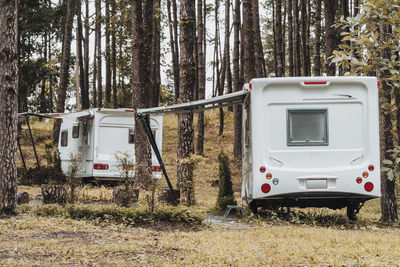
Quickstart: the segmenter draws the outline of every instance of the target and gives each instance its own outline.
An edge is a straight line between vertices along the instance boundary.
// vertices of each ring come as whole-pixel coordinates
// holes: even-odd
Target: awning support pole
[[[178,200],[172,185],[167,174],[163,161],[153,135],[151,129],[147,116],[139,113],[137,113],[137,115],[141,122],[149,139],[150,143],[157,158],[163,173],[176,205],[178,204]]]
[[[40,165],[38,157],[36,150],[35,145],[33,138],[31,129],[30,127],[29,118],[27,114],[25,114],[25,116],[29,132],[32,145],[34,152],[35,157],[36,159],[37,167],[40,168]]]
[[[17,137],[17,142],[20,154],[24,169],[26,172],[27,168],[26,165],[22,151],[19,139],[19,137]]]

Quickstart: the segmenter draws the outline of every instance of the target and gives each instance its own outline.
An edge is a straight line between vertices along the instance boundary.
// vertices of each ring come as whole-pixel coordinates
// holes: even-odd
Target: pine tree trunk
[[[161,20],[160,0],[155,0],[154,3],[153,26],[152,44],[151,61],[151,77],[152,89],[150,98],[151,98],[150,104],[153,108],[159,105],[160,93],[161,80],[160,73],[160,34]]]
[[[315,28],[314,49],[314,75],[317,76],[321,76],[322,73],[321,68],[321,59],[320,55],[321,51],[321,1],[323,0],[316,0],[315,19],[315,24],[314,22]]]
[[[335,64],[331,63],[331,59],[328,58],[333,55],[333,50],[335,49],[336,45],[336,38],[335,31],[333,27],[335,20],[335,18],[336,0],[325,0],[324,3],[325,26],[325,40],[326,38],[325,45],[325,66],[326,72],[328,76],[335,76],[336,72],[336,69]]]
[[[95,6],[96,4],[96,19],[95,30],[97,38],[97,91],[97,107],[101,108],[102,106],[103,108],[103,98],[102,77],[102,61],[101,30],[101,0],[94,0],[96,1]]]
[[[77,38],[77,54],[79,70],[79,81],[80,93],[81,109],[85,109],[89,108],[88,101],[88,97],[86,93],[87,93],[85,89],[85,74],[83,58],[82,41],[83,43],[83,30],[81,16],[81,2],[77,0],[77,30],[76,28],[77,34],[76,32]]]
[[[254,40],[253,36],[254,32],[253,21],[253,11],[252,4],[251,0],[243,0],[243,21],[242,32],[243,36],[242,40],[244,43],[244,82],[248,82],[252,79],[256,77],[255,64],[254,66],[255,58]]]
[[[60,82],[59,87],[57,92],[57,96],[56,113],[63,113],[65,108],[66,92],[68,87],[69,79],[69,70],[71,49],[72,31],[73,24],[73,20],[76,9],[76,0],[67,0],[67,7],[65,25],[64,29],[63,42],[62,57],[60,73]],[[58,144],[59,133],[61,124],[61,120],[55,120],[53,128],[53,142]]]
[[[197,5],[197,30],[198,36],[197,40],[198,44],[198,87],[199,99],[205,99],[205,65],[204,42],[204,31],[205,33],[203,14],[203,5],[202,0],[198,0]],[[198,129],[197,137],[197,141],[196,150],[199,155],[204,155],[204,112],[198,112],[198,118],[197,131]]]
[[[174,77],[175,98],[175,103],[180,97],[180,77],[179,60],[180,62],[179,56],[178,35],[178,26],[177,9],[177,5],[176,0],[172,0],[172,4],[173,26],[173,31],[174,39],[173,37],[174,45],[175,57],[173,57],[173,65]]]
[[[293,46],[293,34],[294,36],[293,29],[293,15],[292,0],[288,0],[288,6],[287,10],[288,18],[288,51],[289,71],[289,76],[292,77],[294,76],[294,67]]]
[[[181,17],[180,26],[180,49],[181,47],[180,71],[182,75],[180,87],[180,100],[183,102],[191,101],[193,98],[192,92],[193,93],[195,74],[195,65],[193,55],[195,32],[195,8],[194,1],[188,0],[181,0],[180,5],[180,11]],[[193,164],[187,161],[194,152],[194,148],[193,139],[194,135],[193,124],[193,112],[181,114],[179,121],[179,131],[180,141],[178,144],[178,181],[181,181],[181,203],[185,205],[191,205],[195,203],[193,175]]]
[[[264,57],[263,49],[262,45],[260,29],[259,12],[259,1],[257,0],[252,0],[253,18],[254,37],[255,53],[255,60],[256,77],[253,78],[267,77],[266,76],[266,71]]]
[[[135,0],[132,3],[132,89],[133,93],[132,98],[132,103],[134,109],[150,107],[150,101],[151,84],[150,80],[151,70],[152,31],[153,9],[153,0],[147,0],[143,1]],[[151,184],[151,178],[152,174],[151,169],[152,165],[151,158],[151,152],[149,143],[143,127],[137,116],[135,116],[135,154],[136,168],[135,172],[136,180],[142,188],[148,189]]]
[[[112,26],[111,36],[112,40],[112,56],[111,60],[112,70],[112,80],[113,104],[113,108],[118,108],[117,93],[117,74],[116,47],[116,30],[117,24],[115,23],[116,19],[116,0],[111,0],[111,10],[111,15],[113,19],[111,24]]]
[[[18,35],[18,21],[17,17],[18,7],[18,1],[8,1],[0,0],[0,153],[1,157],[0,166],[0,215],[14,213],[16,206],[16,200],[17,190],[16,186],[17,172],[17,146],[18,94]]]
[[[275,58],[276,64],[276,68],[275,72],[277,77],[281,77],[284,76],[284,68],[282,60],[283,56],[282,43],[283,43],[282,34],[282,1],[280,0],[276,0],[275,14],[275,35],[276,35],[275,39],[276,41],[275,45],[276,53],[276,60]]]
[[[301,76],[301,67],[300,46],[300,36],[299,17],[299,13],[298,0],[293,0],[292,5],[293,3],[293,20],[294,40],[294,60],[295,72],[295,76]]]
[[[306,0],[300,0],[301,12],[301,51],[302,51],[301,55],[303,69],[302,74],[304,76],[309,76],[307,64],[307,14],[307,9]]]
[[[240,0],[235,0],[235,4],[234,15],[233,19],[234,31],[233,61],[233,90],[236,92],[242,90],[242,86],[240,75],[239,65],[240,51],[240,29],[241,21],[240,23],[241,18],[240,13],[241,15],[240,6]],[[242,148],[241,143],[242,145],[242,106],[237,104],[234,108],[234,159],[237,164],[241,161]]]
[[[111,33],[110,24],[110,0],[105,0],[105,49],[106,71],[106,76],[105,97],[105,102],[108,108],[110,106],[111,102],[111,70],[111,56],[110,31]]]
[[[93,107],[97,107],[97,47],[98,45],[97,34],[95,34],[94,52],[93,59],[93,64],[92,62],[93,69],[92,88],[92,103]]]
[[[84,88],[85,94],[84,98],[82,95],[82,108],[87,110],[90,106],[89,99],[89,48],[89,34],[90,30],[89,21],[89,0],[85,0],[85,15],[84,26],[85,30],[84,51]]]

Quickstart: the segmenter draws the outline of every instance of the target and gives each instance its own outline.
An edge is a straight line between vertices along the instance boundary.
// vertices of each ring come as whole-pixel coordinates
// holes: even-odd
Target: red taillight
[[[374,165],[369,165],[368,167],[369,171],[374,171]]]
[[[152,172],[161,172],[161,166],[153,166],[152,168]]]
[[[135,110],[133,109],[125,109],[125,112],[135,112]]]
[[[380,84],[380,80],[377,81],[377,86],[380,87],[381,83]]]
[[[263,165],[261,168],[260,166],[260,172],[263,173],[267,170],[266,169]]]
[[[271,189],[271,186],[270,185],[266,183],[267,184],[263,184],[261,187],[262,192],[265,193],[269,193]]]
[[[109,165],[108,164],[104,164],[94,163],[93,168],[97,170],[107,170],[109,169]]]
[[[361,177],[357,177],[356,180],[356,181],[358,184],[362,183],[362,178]]]
[[[307,85],[324,85],[328,83],[325,81],[305,81],[304,84]]]
[[[253,84],[249,83],[249,89],[252,89],[252,85]]]
[[[367,192],[371,192],[374,188],[374,187],[373,183],[369,182],[367,182],[366,184],[365,182],[364,188]]]

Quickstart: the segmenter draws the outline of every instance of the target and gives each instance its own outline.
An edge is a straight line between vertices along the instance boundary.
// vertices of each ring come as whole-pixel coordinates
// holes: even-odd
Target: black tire
[[[255,201],[251,202],[250,202],[248,206],[250,210],[251,210],[253,214],[258,214],[258,206],[253,202]]]
[[[348,203],[347,208],[347,216],[350,221],[354,221],[358,219],[357,218],[356,216],[360,208],[360,203],[356,203],[352,202],[354,203]]]

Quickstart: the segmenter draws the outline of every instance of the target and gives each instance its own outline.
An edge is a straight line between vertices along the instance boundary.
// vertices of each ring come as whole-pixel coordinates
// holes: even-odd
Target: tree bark
[[[112,80],[113,104],[113,108],[118,108],[117,91],[117,73],[116,46],[116,26],[117,28],[116,19],[116,0],[111,0],[111,5],[112,5],[111,9],[112,23],[111,21],[112,28],[111,32],[112,44],[112,56],[111,60],[112,70]]]
[[[154,107],[158,106],[160,97],[160,88],[161,84],[160,67],[160,42],[161,12],[160,7],[161,9],[161,4],[160,0],[155,0],[154,3],[153,26],[152,46],[151,59],[151,80],[152,86],[150,106]]]
[[[259,1],[257,0],[252,0],[253,18],[254,37],[255,53],[255,60],[256,77],[253,78],[267,77],[266,76],[266,71],[264,57],[263,49],[262,45],[260,29],[259,10]]]
[[[81,18],[81,3],[79,0],[77,3],[77,30],[76,28],[77,34],[77,52],[78,56],[79,76],[79,80],[81,107],[83,109],[89,109],[88,96],[85,86],[85,73],[83,55],[82,47],[83,37],[83,30]]]
[[[111,82],[112,84],[111,77],[111,53],[110,34],[111,30],[110,25],[110,0],[105,0],[105,49],[106,71],[106,76],[105,97],[105,101],[108,108],[111,104]]]
[[[256,72],[254,63],[255,61],[254,37],[253,16],[253,11],[252,4],[251,0],[243,0],[243,21],[242,32],[243,36],[242,40],[244,44],[244,82],[248,82],[252,79],[256,77]]]
[[[236,92],[242,90],[242,86],[239,67],[240,49],[240,22],[241,18],[240,13],[241,15],[240,6],[240,0],[235,0],[235,5],[233,21],[234,31],[234,36],[233,59],[233,90]],[[237,164],[241,161],[242,148],[241,143],[242,145],[242,106],[237,104],[234,108],[234,159]]]
[[[45,184],[41,185],[41,190],[43,198],[43,204],[60,204],[62,205],[66,203],[67,199],[67,190],[65,186],[63,185]]]
[[[176,103],[178,98],[179,100],[180,95],[180,75],[179,60],[180,62],[179,55],[180,55],[178,43],[178,28],[177,9],[177,5],[176,0],[172,0],[172,6],[173,22],[173,26],[174,32],[173,30],[174,38],[174,45],[175,57],[173,57],[174,71],[174,77],[175,97],[175,101]]]
[[[89,17],[89,0],[85,0],[85,13],[84,26],[85,30],[84,49],[84,90],[85,94],[84,98],[82,95],[82,109],[86,109],[90,108],[89,95],[89,42],[90,44],[89,37],[90,32]]]
[[[293,55],[294,53],[293,48],[294,50],[293,43],[293,34],[294,36],[293,29],[293,13],[292,0],[289,0],[287,1],[288,5],[287,11],[288,21],[288,51],[289,71],[289,76],[292,77],[294,76],[294,59]]]
[[[60,82],[59,87],[57,91],[57,96],[56,113],[64,113],[65,107],[66,93],[69,81],[69,70],[71,49],[72,31],[73,24],[73,20],[76,9],[76,0],[67,0],[67,7],[65,25],[64,29],[63,42],[62,57],[60,73]],[[59,133],[61,124],[61,120],[55,120],[53,128],[53,142],[58,144]]]
[[[93,65],[93,69],[92,88],[92,103],[93,107],[97,107],[97,47],[98,45],[97,34],[95,34],[94,53],[92,67]]]
[[[334,63],[331,63],[331,59],[329,59],[333,54],[333,50],[335,49],[336,45],[336,38],[335,31],[333,27],[335,20],[336,0],[324,0],[324,5],[325,27],[325,34],[326,38],[325,45],[325,66],[326,72],[328,76],[335,76],[336,72],[336,68]]]
[[[205,63],[204,44],[205,40],[204,39],[205,28],[203,16],[203,0],[198,0],[197,5],[197,30],[198,36],[197,40],[198,44],[198,87],[199,99],[205,99]],[[198,118],[197,131],[198,129],[197,137],[197,141],[196,150],[199,155],[204,155],[204,112],[198,112]]]
[[[321,59],[320,55],[321,51],[321,7],[322,9],[321,2],[323,0],[316,0],[315,15],[315,29],[314,50],[314,75],[317,76],[321,76],[322,72],[321,71]]]
[[[132,0],[132,31],[132,89],[133,93],[132,98],[132,103],[134,109],[150,107],[150,100],[151,84],[150,80],[151,70],[151,60],[152,40],[153,0]],[[150,146],[144,128],[135,114],[135,158],[136,164],[135,175],[139,185],[143,188],[148,189],[151,184],[151,175],[152,177],[151,167],[152,167]]]
[[[194,1],[188,0],[181,0],[180,5],[180,15],[181,13],[180,30],[181,33],[180,38],[181,55],[180,64],[181,81],[180,88],[180,100],[183,102],[191,101],[193,98],[193,92],[195,76],[195,65],[193,55],[195,32],[195,8]],[[193,175],[193,163],[190,162],[190,158],[194,151],[193,136],[194,138],[193,121],[193,112],[181,114],[179,121],[179,131],[178,154],[178,175],[177,179],[181,182],[180,191],[181,189],[181,203],[185,205],[191,205],[195,203]]]
[[[308,70],[307,49],[307,22],[308,18],[307,13],[307,9],[306,0],[300,0],[301,12],[301,49],[302,53],[301,54],[302,64],[301,64],[303,68],[302,75],[305,76],[309,76]]]
[[[282,60],[284,56],[282,46],[283,42],[282,35],[282,1],[280,0],[276,0],[275,17],[275,31],[276,39],[275,37],[276,43],[275,42],[276,56],[276,68],[275,72],[277,77],[281,77],[284,76],[284,67],[283,62]]]
[[[0,164],[0,215],[14,213],[16,206],[16,200],[17,190],[16,186],[17,170],[17,141],[18,99],[18,29],[18,0],[10,1],[0,0],[0,153],[1,157]]]
[[[298,0],[293,0],[293,20],[294,40],[294,60],[295,72],[295,76],[301,76],[301,67],[300,46],[300,37],[299,16],[299,11]]]
[[[97,91],[97,107],[102,108],[103,106],[103,99],[102,78],[102,55],[101,34],[101,15],[102,17],[101,10],[101,0],[95,0],[96,12],[95,35],[96,33],[97,39]]]

